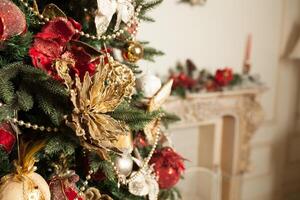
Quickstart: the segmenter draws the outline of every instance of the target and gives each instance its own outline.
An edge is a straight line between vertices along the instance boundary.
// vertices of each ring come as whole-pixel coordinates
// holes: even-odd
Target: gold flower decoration
[[[102,59],[102,63],[98,65],[98,69],[94,76],[91,77],[87,72],[81,82],[80,77],[76,77],[72,89],[70,90],[71,100],[74,106],[74,109],[71,116],[71,120],[67,121],[67,125],[71,127],[76,133],[76,134],[80,139],[83,146],[91,150],[95,150],[102,153],[105,153],[107,149],[118,149],[115,145],[115,141],[118,140],[118,136],[129,134],[129,129],[124,122],[118,121],[108,115],[108,113],[114,111],[125,98],[130,98],[133,91],[135,80],[133,72],[126,66],[115,61],[111,61],[106,65]]]

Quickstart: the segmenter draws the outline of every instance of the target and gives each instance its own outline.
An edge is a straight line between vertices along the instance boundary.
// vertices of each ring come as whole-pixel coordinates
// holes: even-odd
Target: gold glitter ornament
[[[157,130],[158,132],[160,129],[160,119],[155,119],[153,120],[145,126],[144,131],[145,136],[146,134],[146,138],[149,143],[149,144],[153,145],[155,142]]]
[[[123,152],[127,152],[131,153],[132,152],[134,147],[133,142],[132,134],[130,133],[131,134],[123,135],[119,135],[117,139],[114,143],[114,144],[116,147],[118,149]]]
[[[134,63],[143,58],[144,54],[144,50],[141,44],[135,41],[130,41],[132,42],[128,42],[125,48],[122,53],[124,59],[130,62]]]
[[[164,104],[166,100],[170,97],[173,83],[173,80],[169,80],[168,82],[164,84],[158,92],[157,92],[153,98],[152,97],[149,103],[148,110],[148,111],[152,112],[158,109]]]

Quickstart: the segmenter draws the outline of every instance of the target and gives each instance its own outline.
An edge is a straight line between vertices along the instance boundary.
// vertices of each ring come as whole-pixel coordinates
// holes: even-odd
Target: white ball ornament
[[[136,85],[138,90],[142,91],[145,97],[147,98],[151,98],[158,92],[162,85],[162,82],[160,78],[152,74],[147,73],[138,79],[137,80]]]
[[[48,184],[47,183],[43,178],[43,177],[38,174],[34,172],[21,176],[15,174],[11,174],[1,179],[0,190],[0,200],[50,200],[51,196]]]
[[[130,154],[126,155],[127,154],[120,156],[115,159],[115,165],[117,168],[120,174],[125,176],[126,177],[130,175],[132,171],[133,167],[133,160]]]

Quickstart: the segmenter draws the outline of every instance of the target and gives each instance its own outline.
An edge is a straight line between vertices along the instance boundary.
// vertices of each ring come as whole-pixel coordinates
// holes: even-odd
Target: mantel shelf
[[[269,89],[265,86],[261,86],[259,87],[248,88],[242,89],[228,90],[217,92],[211,92],[193,93],[187,93],[186,97],[184,98],[179,97],[175,96],[171,96],[168,100],[168,102],[169,102],[177,100],[185,100],[203,98],[201,99],[210,98],[216,98],[229,97],[245,95],[258,95],[263,93]]]

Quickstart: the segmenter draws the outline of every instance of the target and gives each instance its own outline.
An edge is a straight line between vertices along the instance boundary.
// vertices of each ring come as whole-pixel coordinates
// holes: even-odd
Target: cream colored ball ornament
[[[15,168],[15,172],[7,175],[1,178],[0,183],[0,200],[51,200],[50,190],[47,182],[43,179],[44,178],[35,172],[37,168],[34,166],[36,161],[35,154],[45,146],[45,142],[35,142],[37,143],[30,145],[32,146],[22,144],[20,145],[19,160],[14,162]]]
[[[124,154],[120,156],[118,156],[115,160],[115,165],[117,168],[120,174],[126,177],[130,175],[132,171],[133,167],[133,160],[130,154]]]
[[[43,177],[38,174],[34,172],[33,172],[26,175],[22,175],[20,176],[16,174],[11,174],[5,177],[1,180],[0,191],[0,200],[50,200],[51,198],[49,187],[47,183],[43,178]]]
[[[152,74],[147,73],[138,79],[137,78],[136,85],[136,86],[138,90],[143,92],[144,96],[147,98],[151,98],[158,92],[162,85],[161,79],[158,77]]]

